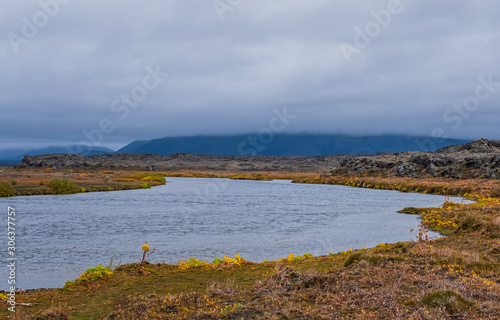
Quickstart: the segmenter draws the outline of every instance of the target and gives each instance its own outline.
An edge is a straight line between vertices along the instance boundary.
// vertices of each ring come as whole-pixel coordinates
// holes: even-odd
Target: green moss
[[[473,302],[465,298],[464,296],[457,292],[452,290],[438,290],[426,294],[422,299],[423,304],[429,308],[440,308],[445,310],[450,313],[457,313],[471,308],[474,304]]]

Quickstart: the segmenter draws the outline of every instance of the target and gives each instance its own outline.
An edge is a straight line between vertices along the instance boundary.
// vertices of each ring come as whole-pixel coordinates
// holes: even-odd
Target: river
[[[152,189],[88,193],[54,196],[50,195],[7,198],[0,198],[6,225],[8,205],[16,209],[16,252],[18,256],[16,271],[16,287],[21,289],[61,287],[66,280],[73,280],[83,271],[98,264],[108,265],[111,257],[115,256],[115,263],[139,262],[142,256],[141,247],[145,240],[156,251],[148,261],[171,263],[191,257],[211,261],[216,257],[239,254],[247,260],[256,262],[285,258],[289,253],[322,255],[343,250],[374,246],[380,243],[414,240],[416,235],[409,230],[418,228],[419,220],[417,216],[396,213],[404,207],[437,207],[445,201],[443,196],[327,185],[293,184],[288,181],[252,181],[221,179],[182,178],[167,178],[167,184]],[[5,266],[1,268],[0,289],[7,290],[7,233],[0,242],[5,249],[1,259]],[[451,198],[458,202],[462,198]]]

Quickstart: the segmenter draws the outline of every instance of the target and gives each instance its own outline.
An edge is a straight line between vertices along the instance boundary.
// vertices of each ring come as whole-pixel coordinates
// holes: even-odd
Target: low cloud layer
[[[196,134],[225,134],[255,132],[267,127],[275,109],[284,109],[295,116],[284,132],[367,134],[393,133],[471,138],[499,138],[497,124],[500,117],[500,67],[497,62],[500,45],[499,3],[491,0],[478,2],[449,0],[436,3],[411,1],[362,1],[234,0],[150,1],[112,0],[108,1],[44,0],[28,3],[10,0],[3,3],[0,15],[0,87],[0,148],[71,143],[95,140],[99,145],[117,148],[133,140]]]

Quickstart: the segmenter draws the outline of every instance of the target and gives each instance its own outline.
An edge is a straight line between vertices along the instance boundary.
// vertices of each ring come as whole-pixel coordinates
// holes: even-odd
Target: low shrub
[[[382,256],[378,255],[372,255],[367,258],[367,261],[371,264],[376,264],[380,262],[382,258]]]
[[[166,179],[162,176],[150,175],[151,176],[147,176],[140,179],[143,181],[154,181],[162,183],[166,183]]]
[[[105,277],[106,276],[112,275],[112,272],[108,268],[98,265],[94,268],[90,268],[80,275],[80,277],[76,279],[77,282],[81,282],[94,281]]]
[[[478,230],[481,226],[481,221],[478,217],[473,215],[469,215],[461,221],[458,228],[462,231],[473,231]]]
[[[98,265],[94,268],[90,268],[88,269],[84,272],[74,281],[67,281],[64,286],[66,288],[76,283],[79,284],[89,283],[94,281],[108,277],[113,275],[112,271],[109,268]]]
[[[186,270],[192,268],[196,268],[206,266],[210,264],[206,261],[203,261],[199,260],[194,257],[192,257],[188,260],[184,261],[182,260],[178,261],[177,265],[178,265],[181,270]]]
[[[230,258],[226,256],[223,256],[223,259],[218,258],[218,257],[213,260],[211,265],[214,267],[219,267],[223,268],[225,267],[240,266],[245,263],[249,263],[247,261],[238,254],[237,255],[236,253],[235,258]]]
[[[55,307],[53,306],[48,309],[38,313],[36,315],[33,319],[40,320],[46,320],[51,319],[56,320],[65,320],[70,319],[68,311],[63,307],[61,306]]]
[[[308,253],[306,253],[302,256],[298,255],[296,256],[295,257],[293,253],[290,253],[287,258],[281,259],[277,261],[300,261],[306,259],[308,259],[314,257],[314,256]]]
[[[407,207],[403,209],[398,211],[398,213],[410,214],[419,215],[427,211],[429,211],[429,208],[419,208],[411,207]]]
[[[4,182],[0,182],[0,197],[7,197],[14,196],[16,193],[15,189],[12,186],[12,184]]]
[[[135,179],[140,179],[149,175],[146,173],[134,173],[136,174],[132,174],[128,177],[130,178]]]
[[[473,302],[468,300],[461,294],[455,291],[451,290],[438,290],[426,294],[423,298],[423,304],[429,308],[440,308],[445,310],[449,313],[457,313],[471,308],[474,304]]]
[[[148,182],[146,182],[142,184],[139,186],[143,189],[147,189],[151,188],[151,184]]]
[[[357,262],[361,259],[362,253],[352,253],[348,258],[344,264],[344,267],[347,267]]]
[[[181,270],[185,270],[193,268],[197,268],[206,266],[210,266],[214,268],[229,268],[243,265],[249,263],[238,254],[236,254],[234,259],[226,256],[221,259],[217,257],[210,263],[207,261],[202,261],[197,259],[193,257],[188,260],[180,260],[177,264]]]
[[[66,179],[54,179],[49,182],[48,186],[57,194],[69,194],[78,193],[80,190],[77,185],[73,182]]]
[[[164,178],[163,174],[151,173],[136,173],[130,175],[129,178],[123,178],[120,180],[125,181],[130,181],[130,180],[127,179],[132,179],[131,181],[137,180],[139,180],[149,182],[157,182],[161,184],[165,184],[166,182],[165,178]]]

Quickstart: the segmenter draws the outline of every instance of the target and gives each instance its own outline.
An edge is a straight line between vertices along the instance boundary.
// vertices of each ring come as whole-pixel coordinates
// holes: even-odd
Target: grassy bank
[[[436,194],[452,196],[462,196],[467,197],[471,195],[478,195],[482,197],[500,197],[500,180],[474,179],[456,179],[434,178],[421,179],[393,177],[385,178],[365,176],[367,177],[351,176],[314,175],[308,175],[299,178],[293,179],[293,183],[303,183],[330,184],[385,190],[394,190],[402,192],[416,192],[430,194]]]
[[[0,197],[66,194],[90,192],[116,191],[118,190],[145,189],[164,184],[166,182],[162,174],[147,172],[138,172],[118,170],[112,171],[67,170],[37,169],[22,169],[4,168],[0,173]]]
[[[500,317],[500,205],[498,181],[437,179],[421,180],[397,178],[325,177],[312,174],[174,172],[172,176],[198,176],[264,180],[269,179],[289,179],[297,182],[337,184],[368,188],[466,196],[477,201],[467,205],[447,201],[439,208],[402,208],[401,214],[417,214],[422,216],[422,228],[415,231],[415,241],[392,244],[381,244],[372,249],[348,248],[343,252],[316,257],[306,256],[290,256],[278,261],[248,263],[237,257],[204,262],[194,259],[183,261],[176,265],[140,263],[109,268],[112,274],[88,281],[75,281],[60,289],[26,291],[17,294],[17,300],[33,306],[18,306],[16,315],[9,314],[5,306],[0,312],[0,316],[21,319],[306,319],[330,319],[335,318],[358,319],[467,319],[471,318],[496,319]],[[437,230],[450,236],[437,239],[426,239],[426,229]],[[138,248],[137,262],[142,257],[141,248]],[[84,273],[82,279],[92,276]]]
[[[328,184],[384,190],[393,190],[403,192],[415,192],[427,194],[435,194],[447,196],[462,196],[466,197],[475,196],[500,198],[500,180],[474,179],[456,179],[436,178],[418,179],[412,178],[390,177],[383,178],[379,177],[343,176],[325,175],[314,172],[244,172],[221,172],[199,171],[176,171],[164,173],[165,177],[186,177],[209,178],[224,178],[242,180],[290,180],[294,183]]]

